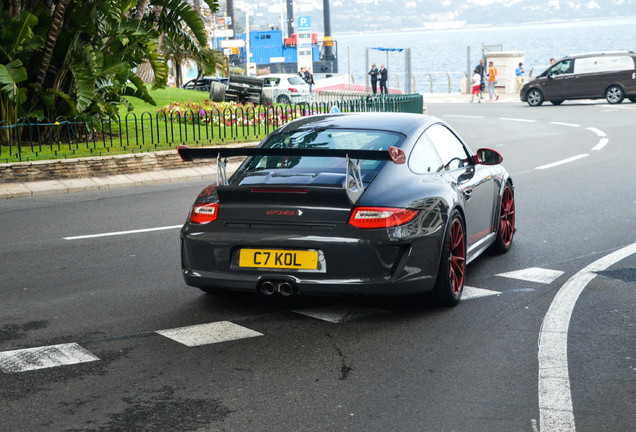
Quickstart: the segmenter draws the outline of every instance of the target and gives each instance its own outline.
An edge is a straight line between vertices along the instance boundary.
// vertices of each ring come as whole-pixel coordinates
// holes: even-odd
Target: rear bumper
[[[330,279],[316,280],[305,278],[300,278],[287,274],[265,274],[257,276],[236,275],[236,274],[229,275],[216,272],[202,274],[183,269],[183,277],[187,285],[195,287],[225,289],[229,291],[238,291],[260,293],[261,283],[265,281],[278,281],[291,283],[297,295],[331,295],[335,296],[344,295],[382,296],[413,294],[432,290],[436,281],[436,275],[429,275],[417,280],[413,279],[400,281],[382,280],[359,280],[355,281]]]
[[[384,239],[364,239],[332,236],[326,237],[302,235],[290,236],[280,239],[274,233],[234,234],[225,233],[221,236],[208,233],[181,231],[182,274],[187,285],[196,287],[258,292],[263,281],[285,281],[293,284],[296,294],[321,295],[400,295],[428,291],[434,288],[437,275],[443,233],[441,229],[425,236],[399,241]],[[287,249],[318,249],[325,257],[324,267],[318,271],[306,271],[275,269],[246,269],[238,266],[238,253],[242,247],[261,247]]]

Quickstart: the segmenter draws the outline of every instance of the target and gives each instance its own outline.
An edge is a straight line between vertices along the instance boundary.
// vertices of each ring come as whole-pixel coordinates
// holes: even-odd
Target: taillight
[[[189,222],[196,224],[206,224],[210,222],[215,221],[218,217],[219,203],[208,203],[206,204],[196,204],[192,207],[189,218]]]
[[[288,88],[287,90],[290,92],[297,92],[299,91],[295,88]]]
[[[404,209],[398,208],[376,207],[358,207],[353,210],[348,223],[359,228],[367,229],[380,228],[387,228],[402,225],[409,222],[414,219],[418,212],[417,210]]]

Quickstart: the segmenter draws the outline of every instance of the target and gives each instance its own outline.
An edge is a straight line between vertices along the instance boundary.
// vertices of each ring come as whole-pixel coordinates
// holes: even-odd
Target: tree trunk
[[[10,17],[13,19],[19,19],[21,14],[21,0],[12,0],[11,4],[9,5],[9,9]]]
[[[147,10],[150,3],[150,0],[141,0],[139,3],[137,11],[135,15],[134,19],[140,21],[144,16]]]
[[[59,32],[63,24],[65,12],[67,6],[71,0],[60,0],[55,9],[53,16],[53,20],[44,49],[42,53],[42,59],[35,81],[36,89],[40,90],[46,76],[50,63]]]

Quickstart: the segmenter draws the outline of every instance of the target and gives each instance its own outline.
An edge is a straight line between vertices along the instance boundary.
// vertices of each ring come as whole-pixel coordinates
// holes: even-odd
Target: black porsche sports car
[[[297,119],[276,130],[255,148],[190,148],[181,146],[178,151],[183,159],[212,158],[217,159],[218,183],[205,188],[198,196],[181,231],[182,274],[187,284],[209,292],[227,289],[259,292],[266,295],[329,294],[393,295],[434,290],[438,300],[447,305],[457,304],[463,292],[466,265],[488,248],[505,253],[511,245],[515,230],[515,206],[513,182],[501,164],[502,156],[494,150],[480,149],[474,154],[448,125],[435,117],[402,113],[319,114]],[[228,157],[248,156],[229,179],[225,170]]]

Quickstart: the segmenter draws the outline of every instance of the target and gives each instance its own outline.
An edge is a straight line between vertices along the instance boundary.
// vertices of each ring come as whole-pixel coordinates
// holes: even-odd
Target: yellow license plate
[[[241,249],[240,253],[239,262],[239,267],[293,269],[316,270],[318,266],[318,251],[264,249]]]

